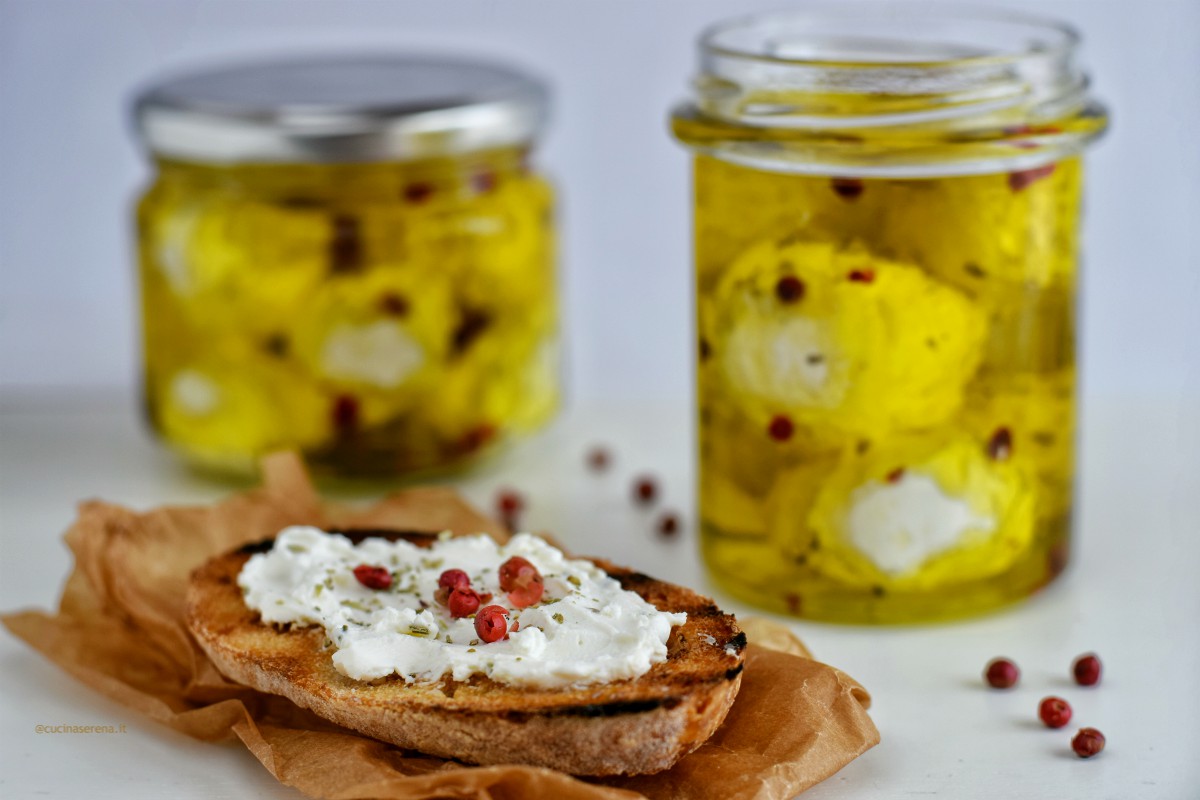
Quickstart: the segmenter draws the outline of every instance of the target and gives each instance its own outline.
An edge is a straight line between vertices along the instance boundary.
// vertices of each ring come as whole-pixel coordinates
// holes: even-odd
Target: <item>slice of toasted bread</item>
[[[693,591],[596,559],[591,561],[660,610],[687,613],[686,624],[674,628],[668,642],[668,659],[638,678],[578,688],[536,689],[511,687],[477,675],[467,682],[407,683],[397,676],[373,682],[356,681],[335,670],[322,628],[314,627],[283,629],[261,622],[257,613],[246,606],[236,579],[251,554],[271,549],[268,541],[215,558],[192,574],[187,597],[186,622],[203,649],[225,676],[262,691],[282,695],[336,723],[402,747],[475,764],[522,763],[582,775],[642,774],[664,770],[708,739],[724,719],[740,686],[746,640],[733,618]],[[368,536],[404,539],[427,548],[436,538],[434,534],[385,531],[342,531],[356,542]]]

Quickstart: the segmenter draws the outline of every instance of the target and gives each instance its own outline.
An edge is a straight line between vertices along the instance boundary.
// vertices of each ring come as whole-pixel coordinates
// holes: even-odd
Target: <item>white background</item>
[[[166,68],[265,50],[383,46],[460,50],[510,58],[550,78],[556,93],[555,117],[541,159],[560,184],[564,214],[563,255],[572,393],[581,402],[661,399],[688,404],[691,360],[688,159],[665,130],[668,108],[683,96],[694,67],[694,34],[715,18],[787,4],[785,0],[471,0],[417,2],[413,0],[183,2],[179,0],[0,0],[0,388],[130,386],[136,379],[135,285],[130,243],[130,206],[148,173],[129,133],[125,109],[132,87]],[[1200,404],[1200,0],[1032,2],[1002,4],[1065,17],[1081,28],[1096,92],[1113,110],[1113,129],[1089,157],[1083,368],[1085,395],[1141,393]]]

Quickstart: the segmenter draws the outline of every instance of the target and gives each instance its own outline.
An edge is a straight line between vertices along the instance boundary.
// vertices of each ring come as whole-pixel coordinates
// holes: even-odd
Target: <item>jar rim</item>
[[[482,60],[393,52],[347,54],[328,52],[224,62],[167,76],[146,86],[133,97],[132,118],[137,135],[152,155],[211,164],[266,163],[344,163],[417,160],[529,144],[543,129],[548,107],[548,90],[541,81],[512,67]]]
[[[1032,168],[1078,153],[1107,127],[1107,111],[1091,96],[1089,78],[1076,59],[1081,38],[1075,27],[1055,19],[1008,10],[933,2],[881,2],[877,0],[847,0],[839,3],[807,3],[801,8],[736,17],[707,27],[699,37],[699,73],[693,81],[694,96],[673,112],[673,130],[678,139],[697,152],[763,169],[822,174],[911,176],[982,173]]]
[[[1079,45],[1081,37],[1076,27],[1060,19],[1021,11],[985,6],[959,6],[946,3],[890,2],[883,0],[857,0],[853,2],[806,4],[804,8],[761,12],[723,20],[710,25],[701,32],[699,42],[702,54],[797,66],[818,66],[835,69],[877,69],[901,66],[916,68],[944,67],[985,62],[993,63],[1030,56],[1069,56]],[[921,58],[907,57],[900,51],[891,59],[881,58],[878,50],[869,58],[861,51],[856,55],[818,57],[813,55],[762,52],[762,41],[759,47],[739,46],[721,40],[755,29],[799,24],[809,28],[810,39],[820,23],[851,22],[861,31],[862,24],[884,21],[891,25],[919,23],[926,32],[930,25],[993,25],[1055,35],[1056,41],[1048,45],[1035,39],[1024,39],[1024,46],[1003,48],[1008,52],[982,51],[971,53],[921,53]],[[882,41],[874,38],[869,41],[878,46]],[[946,47],[951,43],[942,40],[941,46]]]

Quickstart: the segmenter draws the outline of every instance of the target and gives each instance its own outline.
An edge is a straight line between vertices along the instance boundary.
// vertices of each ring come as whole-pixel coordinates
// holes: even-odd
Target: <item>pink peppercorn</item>
[[[1105,748],[1106,740],[1103,734],[1095,728],[1086,727],[1079,730],[1072,741],[1072,750],[1081,758],[1089,758],[1095,756]]]
[[[989,686],[1000,689],[1008,689],[1015,685],[1019,678],[1019,670],[1014,662],[1006,658],[996,658],[989,662],[985,670],[984,677]]]
[[[1061,698],[1051,696],[1043,699],[1039,706],[1039,718],[1048,727],[1057,729],[1065,726],[1070,722],[1072,715],[1072,710],[1069,704]]]
[[[794,430],[794,424],[790,418],[784,415],[778,415],[773,417],[768,426],[768,433],[771,438],[779,442],[788,441],[793,436]]]
[[[1073,663],[1072,670],[1076,683],[1082,686],[1094,686],[1100,681],[1101,673],[1101,662],[1094,653],[1088,653],[1078,657]]]

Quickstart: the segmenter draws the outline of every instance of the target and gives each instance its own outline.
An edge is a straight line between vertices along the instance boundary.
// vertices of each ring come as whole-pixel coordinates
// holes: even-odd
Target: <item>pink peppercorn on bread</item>
[[[407,679],[398,673],[360,680],[345,674],[355,643],[346,638],[347,652],[339,653],[326,626],[264,622],[270,611],[250,608],[243,569],[255,554],[271,554],[274,539],[217,557],[192,573],[187,598],[186,621],[199,644],[225,676],[261,691],[282,695],[340,725],[408,749],[474,764],[522,763],[582,775],[629,775],[663,771],[704,742],[720,726],[740,687],[746,639],[733,618],[697,593],[600,560],[586,560],[586,568],[608,577],[658,611],[686,615],[686,622],[674,623],[665,642],[665,656],[641,675],[600,682],[545,686],[514,683],[497,674],[441,675],[434,679]],[[467,629],[472,617],[480,638],[454,644],[475,659],[501,637],[489,625],[505,626],[505,609],[524,620],[559,619],[551,586],[561,586],[548,571],[542,598],[542,575],[524,568],[509,574],[506,595],[500,585],[487,592],[454,588],[460,570],[443,571],[438,598],[415,598],[421,614],[439,612],[446,631]],[[388,531],[350,531],[343,534],[356,547],[372,542],[406,543],[424,550],[438,545],[438,535]],[[360,593],[407,591],[400,570],[395,581],[365,563],[347,581],[357,580]],[[429,630],[413,624],[414,637],[428,638]],[[421,642],[421,652],[437,650],[438,645]]]

